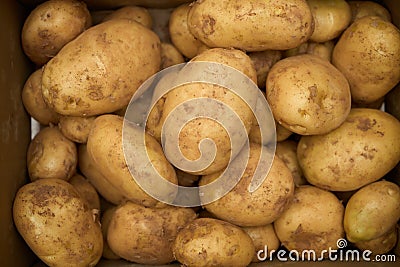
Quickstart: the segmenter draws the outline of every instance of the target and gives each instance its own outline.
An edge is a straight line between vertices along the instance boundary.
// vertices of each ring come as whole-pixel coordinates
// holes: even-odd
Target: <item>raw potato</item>
[[[80,196],[74,187],[65,181],[57,179],[42,179],[25,185],[19,189],[14,200],[13,211],[14,222],[19,232],[32,250],[43,262],[50,266],[75,266],[80,267],[95,266],[102,255],[103,241],[100,225],[95,214],[88,207],[86,203]]]
[[[107,236],[108,243],[112,251],[121,257],[127,260],[142,264],[150,264],[155,265],[166,264],[174,261],[174,256],[172,250],[172,245],[179,231],[187,224],[196,218],[196,214],[192,209],[179,207],[169,206],[162,208],[147,208],[131,202],[127,202],[116,209],[109,224]]]
[[[192,186],[196,186],[200,177],[200,176],[187,173],[177,168],[175,168],[176,174],[177,174],[178,184],[182,186],[188,187]]]
[[[268,224],[263,226],[247,227],[241,227],[251,238],[255,247],[255,253],[253,257],[252,262],[259,262],[264,259],[269,259],[271,255],[271,251],[273,250],[277,251],[280,246],[280,242],[276,234],[274,229],[273,224]],[[264,249],[267,248],[267,251]]]
[[[292,49],[287,50],[284,52],[284,56],[287,57],[294,56],[302,54],[310,54],[318,56],[321,58],[325,59],[330,62],[332,57],[333,47],[334,49],[334,42],[332,41],[328,41],[323,43],[309,42],[311,41],[304,43],[297,47]]]
[[[313,17],[306,1],[300,0],[292,0],[288,1],[278,0],[274,1],[256,0],[245,1],[237,0],[202,0],[193,3],[189,12],[187,20],[189,30],[194,36],[209,47],[232,47],[248,51],[283,50],[296,47],[309,39],[314,29]]]
[[[395,226],[393,229],[389,231],[385,234],[378,238],[367,241],[362,241],[355,243],[355,246],[359,249],[372,251],[373,256],[374,255],[381,255],[389,252],[395,247],[397,240],[397,235],[398,230]]]
[[[400,140],[399,136],[400,128],[400,122],[395,118],[389,114],[379,110],[373,109],[352,109],[346,120],[340,127],[333,131],[324,135],[308,136],[304,136],[300,139],[297,150],[298,159],[304,175],[309,183],[322,188],[333,191],[351,191],[378,180],[396,166],[400,159]]]
[[[386,8],[379,4],[375,2],[371,1],[349,1],[348,3],[350,6],[352,13],[352,18],[351,22],[353,22],[356,20],[366,16],[377,16],[389,22],[391,21],[391,16],[389,12]]]
[[[57,55],[47,63],[44,69],[42,80],[42,91],[45,102],[58,113],[72,116],[90,116],[113,112],[126,106],[140,85],[148,78],[159,70],[161,61],[160,48],[160,40],[154,32],[136,22],[124,19],[113,19],[94,26],[87,30],[78,37],[63,47]]]
[[[210,218],[199,218],[186,225],[178,234],[173,245],[173,251],[176,258],[182,265],[190,267],[192,266],[201,267],[212,266],[229,267],[233,266],[237,267],[246,266],[251,263],[255,248],[251,238],[246,232],[239,227],[224,221]]]
[[[400,80],[400,30],[394,25],[378,17],[369,16],[358,19],[346,29],[333,49],[332,62],[346,77],[349,82],[353,101],[363,103],[370,103],[375,101],[382,97],[394,87]]]
[[[23,49],[26,55],[35,63],[40,66],[46,63],[57,54],[62,47],[69,42],[74,39],[85,30],[91,26],[91,16],[84,2],[73,0],[50,0],[38,5],[30,14],[23,25],[21,40]]]
[[[92,125],[96,117],[97,116],[86,117],[64,116],[60,116],[58,127],[65,137],[77,143],[86,143]]]
[[[41,89],[42,69],[38,69],[30,75],[26,81],[24,86],[22,90],[22,101],[25,108],[31,117],[38,121],[41,125],[57,124],[59,120],[59,115],[47,106],[43,98]]]
[[[100,212],[100,200],[98,194],[96,190],[90,183],[90,182],[85,179],[82,175],[76,174],[69,180],[69,183],[73,185],[81,197],[82,199],[86,201],[89,208],[89,209],[93,210],[97,210],[97,212]]]
[[[106,21],[113,19],[127,19],[135,21],[139,23],[147,28],[151,29],[153,24],[152,18],[150,14],[146,8],[137,6],[127,6],[120,8],[112,12],[108,15],[104,17],[103,22]]]
[[[295,194],[294,199],[289,207],[274,223],[276,233],[283,246],[290,250],[295,250],[300,253],[305,250],[314,250],[319,258],[322,250],[335,249],[337,246],[337,240],[344,237],[343,222],[344,207],[334,194],[328,191],[309,185],[303,185],[295,189]]]
[[[27,162],[28,172],[31,180],[34,181],[38,179],[47,179],[52,178],[57,179],[68,180],[75,174],[78,160],[77,155],[77,149],[75,144],[64,136],[57,127],[47,127],[40,130],[39,132],[30,143],[27,154]]]
[[[365,186],[356,192],[349,200],[346,206],[344,217],[344,227],[347,239],[351,242],[356,243],[362,241],[367,241],[378,238],[392,230],[395,226],[400,218],[400,187],[393,183],[386,181],[378,181]]]
[[[177,64],[184,63],[185,61],[182,55],[176,48],[176,47],[169,43],[163,43],[165,42],[161,43],[161,69],[165,69],[166,68]]]
[[[276,141],[278,142],[283,141],[287,139],[291,136],[293,132],[292,132],[286,128],[282,126],[278,123],[276,123]]]
[[[313,135],[326,133],[331,131],[341,125],[350,111],[351,105],[351,99],[349,85],[343,74],[327,61],[317,56],[305,54],[286,58],[276,63],[271,69],[267,78],[266,93],[267,99],[276,120],[280,124],[291,131],[303,135]]]
[[[266,80],[269,71],[274,64],[282,58],[282,52],[277,50],[264,50],[266,51],[252,52],[248,53],[248,55],[251,59],[255,69],[257,73],[257,84],[260,89],[261,89],[265,88]]]
[[[277,142],[276,147],[276,156],[277,156],[282,160],[292,173],[295,185],[298,186],[305,184],[307,184],[307,182],[303,175],[303,173],[299,164],[297,157],[297,142],[296,142],[292,140],[284,140],[286,141]]]
[[[319,43],[325,42],[333,39],[339,36],[347,27],[350,23],[352,16],[351,9],[348,3],[344,0],[331,0],[327,1],[313,0],[307,0],[313,15],[315,27],[310,39],[312,41]]]
[[[117,208],[118,207],[114,206],[105,210],[101,218],[101,227],[103,238],[103,250],[102,257],[106,259],[113,260],[120,259],[120,257],[113,252],[109,246],[107,240],[108,232],[108,228],[109,226],[113,216]]]

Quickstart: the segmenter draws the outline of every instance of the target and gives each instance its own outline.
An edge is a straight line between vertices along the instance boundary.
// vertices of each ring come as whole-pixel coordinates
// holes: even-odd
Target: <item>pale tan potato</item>
[[[91,26],[91,17],[85,3],[81,1],[71,0],[49,0],[37,6],[29,15],[25,21],[22,31],[21,40],[23,49],[26,55],[36,64],[40,66],[46,63],[57,54],[62,47],[69,42],[74,39],[85,30]]]
[[[60,116],[58,126],[63,135],[72,141],[79,143],[86,143],[92,125],[96,117],[96,116],[85,117],[67,116]]]
[[[292,140],[284,140],[286,141],[277,142],[276,147],[276,156],[277,156],[282,160],[292,173],[295,185],[298,186],[302,185],[307,184],[307,182],[303,175],[303,173],[298,161],[297,156],[297,142]]]
[[[173,245],[173,251],[176,259],[185,266],[194,266],[198,267],[213,266],[227,267],[236,266],[236,267],[247,266],[251,263],[255,248],[252,240],[248,234],[241,228],[227,222],[216,219],[208,218],[200,218],[194,220],[185,226],[178,234]]]
[[[38,69],[31,74],[26,81],[22,90],[22,102],[26,110],[30,116],[43,125],[57,124],[59,120],[59,115],[47,106],[43,98],[41,89],[42,69]]]
[[[342,72],[349,82],[353,101],[359,103],[371,103],[381,98],[393,88],[400,80],[400,31],[396,26],[385,20],[379,17],[372,16],[369,16],[358,19],[347,28],[341,36],[334,48],[332,58],[332,63]]]
[[[283,141],[289,138],[293,133],[293,132],[282,126],[278,123],[274,123],[276,124],[276,141],[278,142]]]
[[[47,179],[52,178],[57,179],[68,180],[75,174],[78,160],[77,155],[77,149],[75,144],[64,136],[57,127],[45,127],[39,131],[39,132],[30,143],[27,152],[27,164],[29,176],[32,181],[39,179]]]
[[[280,124],[291,131],[303,135],[310,135],[321,134],[329,132],[341,125],[350,111],[351,105],[351,99],[349,85],[343,74],[331,64],[327,61],[317,56],[313,55],[304,54],[283,59],[277,62],[271,69],[268,75],[267,80],[266,97],[276,120]]]
[[[277,50],[264,50],[266,51],[253,52],[249,52],[248,55],[251,59],[255,69],[257,73],[257,84],[260,89],[261,89],[265,88],[266,84],[266,79],[269,71],[274,64],[282,58],[282,52]]]
[[[377,2],[369,1],[348,1],[348,3],[351,9],[352,14],[352,18],[351,22],[353,22],[358,19],[367,16],[377,16],[385,20],[390,22],[391,20],[391,15],[389,11],[384,7],[378,3]]]
[[[42,80],[42,91],[45,102],[59,114],[74,116],[90,116],[113,112],[126,106],[140,85],[148,78],[159,70],[161,61],[160,48],[160,41],[157,35],[149,29],[136,22],[124,19],[113,19],[94,26],[87,30],[78,37],[64,46],[56,56],[48,62],[44,68]]]
[[[155,265],[166,264],[174,261],[174,255],[172,249],[173,243],[179,231],[187,224],[196,218],[196,214],[192,209],[188,208],[169,206],[162,208],[148,208],[131,202],[127,202],[116,209],[109,223],[107,237],[108,243],[112,251],[123,259],[141,264],[150,264]]]
[[[188,14],[187,21],[189,30],[196,38],[210,47],[232,47],[246,51],[283,50],[296,47],[309,39],[314,29],[313,17],[307,2],[302,0],[293,0],[287,1],[279,0],[275,1],[253,0],[248,1],[232,0],[202,0],[193,3]]]
[[[112,219],[113,216],[117,208],[116,206],[106,209],[103,213],[101,219],[101,227],[103,238],[103,248],[102,257],[106,259],[112,260],[116,260],[121,258],[113,252],[109,246],[107,240],[108,232],[108,228]]]
[[[323,135],[307,136],[302,136],[298,144],[297,153],[298,159],[304,175],[309,183],[322,188],[333,191],[351,191],[378,180],[396,166],[400,159],[400,141],[398,134],[400,131],[400,122],[391,115],[382,111],[374,109],[352,109],[345,122],[338,128],[329,133]]]
[[[305,250],[314,250],[316,255],[320,256],[323,250],[333,249],[337,248],[337,240],[344,237],[343,221],[344,207],[334,194],[328,191],[309,185],[303,185],[295,189],[294,199],[289,207],[274,223],[275,231],[283,246],[290,250],[295,250],[300,253]]]
[[[96,210],[99,214],[100,210],[100,200],[98,194],[96,190],[93,186],[86,178],[79,174],[76,174],[70,178],[69,183],[72,184],[77,191],[81,197],[82,199],[86,201],[89,208],[89,209]]]
[[[127,19],[135,21],[148,28],[151,29],[153,24],[153,20],[149,12],[146,8],[138,6],[124,6],[114,11],[107,15],[103,18],[103,22],[113,19]]]
[[[184,63],[185,61],[181,53],[177,50],[175,46],[169,43],[162,42],[161,45],[161,69],[165,69],[166,68],[177,64]]]
[[[334,47],[334,43],[333,41],[329,41],[322,43],[318,43],[309,41],[309,42],[304,43],[299,46],[295,48],[284,51],[284,56],[287,57],[294,56],[302,54],[310,54],[318,56],[321,58],[328,60],[326,61],[331,61],[333,49]]]
[[[15,225],[18,231],[35,254],[45,263],[50,266],[79,266],[84,267],[91,266],[95,266],[101,257],[103,246],[103,240],[99,222],[97,217],[87,205],[73,186],[67,182],[59,179],[41,179],[25,185],[19,189],[16,195],[13,206],[13,216]]]
[[[357,248],[363,251],[368,250],[372,252],[372,255],[380,255],[388,253],[395,247],[397,241],[398,229],[394,227],[385,234],[377,238],[371,240],[365,241],[361,241],[354,244]]]
[[[344,215],[344,227],[347,239],[351,242],[357,243],[363,241],[369,241],[378,238],[387,233],[395,227],[400,217],[400,188],[394,183],[386,181],[378,181],[365,186],[352,195],[347,204]]]

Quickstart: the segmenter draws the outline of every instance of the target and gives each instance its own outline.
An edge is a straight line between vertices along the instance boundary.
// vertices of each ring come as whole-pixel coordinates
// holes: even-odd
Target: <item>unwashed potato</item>
[[[334,46],[334,42],[333,41],[329,41],[322,43],[318,43],[309,41],[309,42],[304,43],[299,46],[295,48],[284,51],[284,56],[287,57],[294,56],[302,54],[310,54],[315,55],[327,60],[327,61],[331,61],[332,54]]]
[[[297,186],[305,184],[307,184],[307,182],[303,175],[303,173],[298,161],[297,156],[297,142],[296,142],[292,140],[284,140],[286,141],[277,142],[276,147],[276,156],[277,156],[282,160],[292,173],[295,185]]]
[[[290,250],[295,250],[300,253],[305,250],[314,250],[320,256],[322,251],[337,247],[337,240],[344,237],[343,222],[344,207],[334,194],[328,191],[309,185],[303,185],[295,189],[294,199],[289,207],[274,223],[276,233],[283,246]]]
[[[73,185],[81,197],[81,198],[87,202],[89,209],[94,210],[98,210],[96,211],[100,212],[100,200],[97,192],[95,188],[83,176],[79,174],[75,174],[74,176],[70,178],[69,183]]]
[[[248,55],[251,59],[255,69],[257,73],[257,84],[260,89],[261,89],[265,88],[266,80],[269,71],[274,64],[282,58],[282,52],[278,50],[264,50],[266,51],[252,52],[248,53]]]
[[[31,74],[26,81],[22,90],[22,102],[26,110],[30,116],[43,125],[57,124],[59,120],[59,115],[47,106],[43,98],[41,89],[42,69],[38,69]]]
[[[351,9],[352,14],[352,18],[351,22],[353,22],[358,19],[367,16],[377,16],[385,20],[390,22],[391,20],[391,16],[389,11],[384,7],[376,2],[370,1],[348,1],[348,3]]]
[[[35,63],[40,66],[46,63],[58,53],[63,46],[75,38],[85,30],[91,26],[91,17],[85,3],[81,1],[71,0],[49,0],[37,6],[30,14],[27,18],[23,26],[21,40],[23,49],[26,55]]]
[[[313,55],[304,54],[283,59],[277,62],[271,69],[267,77],[266,92],[267,99],[276,120],[280,124],[291,131],[303,135],[310,135],[321,134],[329,132],[341,125],[350,111],[351,105],[351,99],[349,85],[343,74],[331,64],[327,61],[317,56]]]
[[[60,116],[58,127],[65,137],[77,143],[86,143],[92,125],[96,117],[96,116],[87,117],[65,116]]]
[[[102,256],[103,240],[99,222],[98,223],[97,217],[87,205],[73,186],[65,181],[57,179],[41,179],[25,185],[19,189],[16,195],[13,206],[13,216],[15,225],[18,231],[35,254],[45,263],[50,266],[79,266],[84,267],[91,266],[95,266]]]
[[[120,257],[130,261],[142,264],[150,264],[155,265],[166,264],[174,261],[174,255],[172,249],[173,243],[179,231],[187,224],[194,220],[196,216],[195,212],[191,208],[186,208],[170,206],[163,208],[147,208],[131,202],[127,202],[116,209],[109,223],[107,237],[108,243],[112,251]]]
[[[340,127],[324,135],[306,136],[302,136],[298,144],[297,153],[298,159],[304,175],[309,183],[322,188],[333,191],[351,191],[378,180],[395,167],[400,160],[400,141],[399,137],[400,127],[400,122],[395,118],[389,114],[379,110],[373,109],[352,109],[345,121]]]
[[[354,244],[358,249],[371,251],[373,255],[381,255],[389,252],[395,247],[397,240],[398,231],[396,227],[393,227],[393,229],[388,231],[387,233],[375,239],[374,239],[367,241],[361,241]]]
[[[42,91],[45,102],[59,114],[74,116],[90,116],[113,112],[126,106],[140,85],[148,78],[159,70],[161,61],[160,48],[160,41],[157,35],[149,29],[134,21],[123,19],[114,19],[99,24],[88,29],[77,38],[65,45],[55,57],[48,62],[44,68],[42,80]]]
[[[167,43],[163,42],[162,44],[161,42],[161,69],[165,69],[166,68],[177,64],[184,63],[185,61],[181,53],[177,50],[175,46],[169,43]]]
[[[332,58],[332,63],[342,72],[349,82],[353,101],[359,103],[371,103],[381,98],[395,86],[400,80],[400,31],[396,26],[387,21],[375,16],[367,16],[357,20],[348,27],[341,36],[334,48]]]
[[[102,257],[106,259],[113,260],[120,259],[120,257],[114,253],[111,249],[108,244],[107,238],[108,234],[108,228],[112,219],[113,216],[117,208],[116,206],[106,209],[103,213],[101,219],[101,227],[103,238],[103,248]]]
[[[292,0],[288,1],[278,0],[274,1],[254,0],[247,1],[235,0],[202,0],[193,3],[188,14],[187,21],[190,32],[198,39],[210,47],[232,47],[246,51],[283,50],[296,47],[309,39],[314,29],[313,17],[307,2],[302,0]]]
[[[135,21],[148,28],[151,29],[153,23],[152,18],[150,14],[146,8],[137,6],[124,6],[112,12],[108,15],[104,17],[103,22],[106,21],[113,19],[127,19]]]
[[[50,178],[68,180],[75,174],[78,160],[77,155],[77,149],[75,144],[64,136],[57,127],[45,127],[38,132],[29,145],[27,153],[27,162],[28,172],[31,180],[34,181],[38,179],[46,179]]]
[[[378,238],[392,230],[396,225],[400,217],[400,187],[393,183],[386,181],[379,181],[367,185],[356,192],[348,201],[344,215],[344,227],[347,239],[351,242],[357,243],[363,241],[369,241]]]
[[[243,266],[247,266],[251,262],[254,255],[255,248],[252,240],[248,234],[239,227],[221,220],[209,218],[200,218],[194,220],[185,226],[178,234],[173,245],[173,250],[175,258],[182,264],[189,267],[192,266],[201,267],[212,266],[229,267],[234,266],[238,267]]]

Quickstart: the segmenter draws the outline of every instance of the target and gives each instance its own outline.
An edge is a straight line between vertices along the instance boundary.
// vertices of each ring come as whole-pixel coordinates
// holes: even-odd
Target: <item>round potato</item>
[[[337,240],[344,237],[343,222],[344,207],[334,194],[328,191],[309,185],[303,185],[295,189],[294,199],[289,207],[274,223],[276,233],[283,246],[290,250],[295,250],[300,253],[305,250],[314,250],[320,256],[322,251],[337,247]]]
[[[161,42],[161,69],[164,69],[173,65],[174,65],[186,62],[185,61],[181,53],[172,44],[163,42],[162,44]]]
[[[397,233],[398,231],[396,227],[393,227],[393,229],[388,231],[387,233],[378,238],[366,241],[361,241],[354,244],[358,249],[363,250],[367,250],[371,251],[373,255],[380,255],[385,254],[389,252],[395,247],[397,240]]]
[[[199,267],[206,266],[218,266],[223,267],[238,266],[247,266],[252,260],[255,249],[253,242],[249,235],[239,227],[221,220],[209,218],[200,218],[194,220],[185,226],[178,234],[173,245],[173,251],[176,258],[180,263],[188,267],[193,266]]]
[[[389,22],[391,21],[391,16],[389,11],[384,7],[376,2],[372,1],[348,1],[348,3],[351,9],[352,15],[351,23],[358,19],[359,19],[366,16],[377,16]]]
[[[60,116],[58,127],[65,137],[77,143],[86,143],[92,125],[96,117],[97,116],[86,117],[64,116]]]
[[[28,172],[31,180],[34,181],[38,179],[46,179],[50,178],[68,180],[75,174],[78,160],[77,155],[77,149],[75,144],[64,136],[57,127],[48,127],[41,129],[31,142],[28,148],[27,157],[27,162]]]
[[[45,263],[50,266],[79,266],[84,267],[91,266],[95,266],[102,256],[103,240],[99,222],[98,223],[97,217],[87,205],[73,186],[65,181],[57,179],[41,179],[25,185],[19,189],[14,200],[13,211],[14,222],[17,229],[26,242],[35,254]]]
[[[118,9],[112,12],[103,18],[103,22],[113,19],[127,19],[135,21],[148,28],[151,29],[153,24],[152,18],[150,14],[146,8],[137,6],[125,6],[123,7]]]
[[[76,174],[70,178],[69,183],[73,185],[78,192],[82,199],[84,199],[87,203],[89,208],[93,210],[98,210],[96,211],[100,212],[100,200],[98,194],[96,190],[82,175]]]
[[[269,71],[274,64],[282,58],[282,52],[277,50],[264,50],[266,51],[252,52],[248,53],[248,55],[251,59],[255,69],[257,73],[257,84],[260,89],[264,89],[266,84],[266,79],[269,72]]]
[[[310,135],[321,134],[329,132],[341,125],[346,118],[350,111],[351,105],[351,99],[349,85],[343,74],[327,61],[317,56],[305,54],[286,58],[277,62],[271,69],[267,77],[266,92],[267,99],[276,120],[280,124],[291,131],[303,135]]]
[[[116,206],[106,209],[103,213],[101,219],[101,227],[103,238],[103,248],[102,257],[106,259],[113,260],[120,259],[120,257],[114,253],[111,249],[108,244],[107,238],[108,234],[108,229],[113,216],[117,208]]]
[[[400,131],[400,122],[395,118],[389,114],[379,110],[373,109],[352,109],[345,122],[338,128],[329,133],[323,135],[307,136],[302,136],[298,144],[297,153],[298,159],[304,175],[309,183],[322,188],[333,191],[351,191],[378,180],[396,166],[400,159],[400,141],[398,134]]]
[[[49,0],[37,6],[30,14],[27,18],[23,26],[21,40],[23,49],[26,55],[35,63],[40,66],[46,63],[57,54],[62,47],[69,42],[74,39],[91,25],[91,16],[84,2],[75,0]]]
[[[298,186],[302,185],[307,183],[306,179],[304,178],[302,170],[298,162],[297,155],[297,142],[296,142],[292,140],[286,140],[284,141],[278,142],[276,145],[276,156],[277,156],[282,160],[292,173],[295,185]]]

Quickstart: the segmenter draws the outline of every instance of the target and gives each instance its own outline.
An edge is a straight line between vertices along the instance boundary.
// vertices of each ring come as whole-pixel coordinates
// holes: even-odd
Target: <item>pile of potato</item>
[[[269,251],[281,248],[299,251],[337,249],[337,239],[345,238],[357,249],[370,250],[375,254],[399,252],[398,226],[400,215],[400,137],[399,88],[395,87],[400,81],[400,31],[391,21],[391,14],[382,6],[371,1],[275,0],[200,0],[180,5],[172,10],[163,36],[154,30],[154,18],[146,7],[126,6],[95,17],[83,1],[72,0],[49,0],[34,8],[26,20],[21,34],[23,50],[37,68],[27,80],[22,92],[22,101],[28,113],[42,126],[27,150],[27,166],[31,182],[20,188],[15,197],[13,212],[16,227],[33,252],[48,266],[94,266],[102,259],[122,259],[141,264],[159,265],[178,262],[186,266],[245,266],[258,261],[257,254],[267,246]],[[259,188],[252,193],[247,190],[263,148],[260,127],[247,103],[233,92],[219,85],[198,83],[179,86],[160,98],[151,112],[146,125],[145,145],[151,162],[162,177],[172,183],[184,186],[202,186],[217,180],[230,161],[231,144],[226,128],[210,118],[197,118],[187,123],[179,132],[179,149],[191,161],[200,157],[199,142],[206,138],[212,139],[218,149],[213,162],[204,170],[193,172],[183,171],[168,161],[161,144],[161,129],[168,116],[179,104],[194,98],[214,98],[231,107],[241,119],[250,143],[249,161],[239,183],[224,197],[200,207],[179,207],[163,203],[145,193],[132,177],[124,156],[122,136],[125,110],[131,98],[143,82],[159,71],[175,64],[202,61],[221,63],[239,70],[253,81],[265,95],[276,122],[276,153],[269,172]],[[159,192],[174,197],[176,193],[158,187]],[[386,111],[380,108],[385,101]]]

